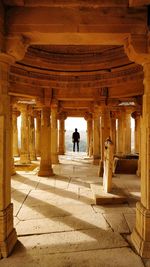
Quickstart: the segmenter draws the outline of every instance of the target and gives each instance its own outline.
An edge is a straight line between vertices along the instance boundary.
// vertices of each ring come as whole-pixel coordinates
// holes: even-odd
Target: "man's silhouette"
[[[74,153],[75,151],[75,144],[77,144],[77,150],[79,153],[79,148],[80,136],[79,131],[78,133],[77,128],[75,128],[75,131],[72,135],[73,149]]]

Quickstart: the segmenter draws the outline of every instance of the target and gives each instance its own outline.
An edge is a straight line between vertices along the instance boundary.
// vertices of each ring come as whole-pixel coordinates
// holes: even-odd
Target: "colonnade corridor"
[[[128,203],[119,205],[112,205],[98,206],[94,204],[94,200],[90,184],[99,182],[101,178],[98,177],[98,166],[92,164],[92,159],[84,153],[71,152],[59,157],[60,164],[53,165],[55,176],[46,178],[38,176],[38,167],[29,171],[26,169],[18,171],[12,178],[11,184],[12,192],[12,201],[14,204],[14,222],[18,237],[18,241],[11,256],[0,261],[0,267],[33,267],[40,266],[49,267],[84,266],[93,267],[97,266],[126,267],[138,267],[147,266],[135,252],[130,245],[130,233],[132,232],[135,222],[135,204],[140,197],[140,179],[135,175],[116,175],[113,178],[113,183],[121,187],[128,196]]]

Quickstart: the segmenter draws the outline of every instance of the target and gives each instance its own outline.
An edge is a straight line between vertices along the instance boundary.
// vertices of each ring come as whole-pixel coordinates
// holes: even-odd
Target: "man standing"
[[[79,148],[80,136],[79,131],[78,133],[77,128],[75,128],[75,131],[72,135],[73,149],[74,153],[75,151],[75,144],[77,144],[77,150],[79,153]]]

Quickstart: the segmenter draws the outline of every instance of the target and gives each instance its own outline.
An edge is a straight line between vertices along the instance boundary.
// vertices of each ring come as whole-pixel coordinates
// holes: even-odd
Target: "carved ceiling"
[[[31,67],[35,67],[39,69],[53,70],[56,71],[68,71],[66,72],[75,71],[96,71],[100,70],[109,71],[118,67],[123,67],[131,64],[127,56],[124,52],[123,46],[111,46],[97,45],[93,46],[89,45],[49,45],[31,46],[29,47],[24,59],[19,63]]]

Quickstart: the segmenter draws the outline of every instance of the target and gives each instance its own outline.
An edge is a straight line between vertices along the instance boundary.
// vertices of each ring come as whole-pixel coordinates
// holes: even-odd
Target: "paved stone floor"
[[[19,171],[16,175],[12,177],[12,200],[14,204],[14,213],[15,225],[18,236],[18,242],[12,254],[9,258],[0,260],[0,267],[35,267],[39,266],[44,267],[101,267],[135,267],[150,266],[148,261],[143,261],[135,252],[130,243],[130,235],[135,223],[135,203],[140,197],[140,179],[133,175],[118,175],[113,178],[113,183],[123,188],[128,195],[128,204],[115,205],[95,206],[93,196],[89,184],[99,181],[98,174],[98,167],[91,164],[91,160],[81,153],[70,154],[60,157],[60,164],[54,166],[55,177],[46,178],[37,176],[37,168],[32,171]]]

